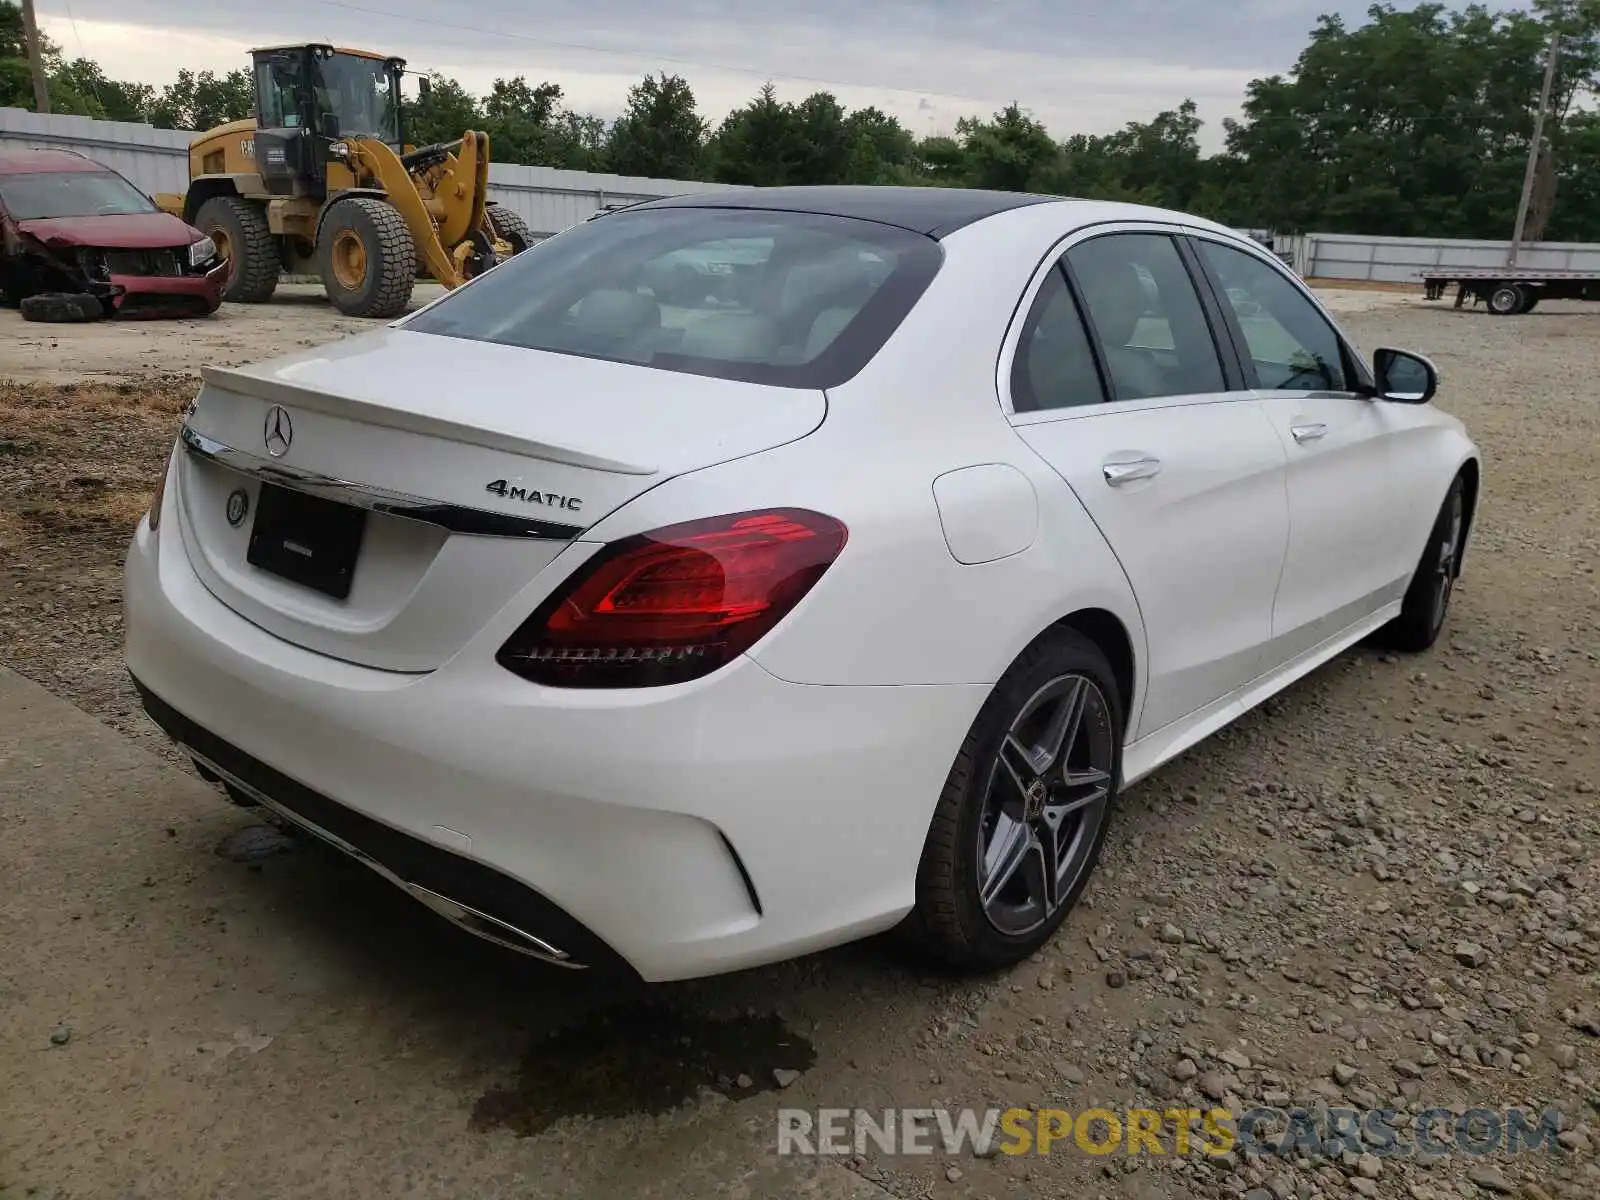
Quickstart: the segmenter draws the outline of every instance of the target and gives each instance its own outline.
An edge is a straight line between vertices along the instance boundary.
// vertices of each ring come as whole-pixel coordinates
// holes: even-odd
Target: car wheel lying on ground
[[[1438,638],[1473,523],[1480,455],[1458,421],[1432,406],[1438,373],[1419,355],[1381,348],[1368,366],[1301,282],[1269,253],[1217,224],[1160,209],[944,188],[799,188],[680,197],[629,207],[547,240],[392,327],[252,367],[209,371],[126,562],[126,660],[148,711],[213,781],[358,858],[461,927],[546,961],[672,980],[747,967],[897,928],[946,961],[971,969],[1003,968],[1035,951],[1066,918],[1089,879],[1121,790],[1354,643],[1382,629],[1413,650]]]
[[[80,323],[98,320],[105,315],[101,300],[92,294],[82,293],[43,293],[24,297],[19,304],[22,319],[32,322]]]

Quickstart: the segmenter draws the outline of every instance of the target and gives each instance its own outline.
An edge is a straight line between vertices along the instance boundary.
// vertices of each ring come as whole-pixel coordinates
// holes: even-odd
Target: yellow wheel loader
[[[156,196],[159,205],[201,229],[232,264],[225,300],[258,304],[271,298],[281,273],[318,273],[333,304],[348,316],[389,318],[406,310],[416,277],[429,274],[450,289],[530,245],[531,235],[518,213],[486,199],[490,141],[485,133],[468,131],[458,141],[413,148],[404,142],[400,85],[405,61],[364,51],[315,44],[254,50],[257,118],[225,124],[199,135],[190,145],[188,193]]]

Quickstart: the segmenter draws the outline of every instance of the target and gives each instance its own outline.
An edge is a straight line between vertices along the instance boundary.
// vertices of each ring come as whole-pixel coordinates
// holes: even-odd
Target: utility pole
[[[34,0],[21,0],[27,54],[31,73],[37,111],[46,115],[51,112],[47,78],[44,70]]]
[[[1553,34],[1548,50],[1539,106],[1535,119],[1528,160],[1511,244],[1506,266],[1516,266],[1525,228],[1543,141],[1543,133],[1561,47],[1561,33]]]

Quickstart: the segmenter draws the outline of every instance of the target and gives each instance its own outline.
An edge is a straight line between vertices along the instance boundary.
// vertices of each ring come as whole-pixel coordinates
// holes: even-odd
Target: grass
[[[136,383],[51,386],[0,383],[0,546],[10,553],[73,534],[129,534],[145,510],[176,433],[181,414],[195,391],[192,379],[170,379]]]

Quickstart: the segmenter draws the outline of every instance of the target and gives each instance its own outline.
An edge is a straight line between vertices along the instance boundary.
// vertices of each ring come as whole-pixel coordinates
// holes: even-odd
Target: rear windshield
[[[136,215],[158,211],[153,202],[121,176],[109,171],[65,171],[46,173],[29,173],[0,176],[0,200],[13,220],[27,220],[71,217]]]
[[[943,259],[937,241],[877,222],[797,213],[698,208],[620,211],[580,224],[531,248],[407,321],[406,329],[770,385],[809,388],[835,387],[857,373],[882,346],[922,293]]]

